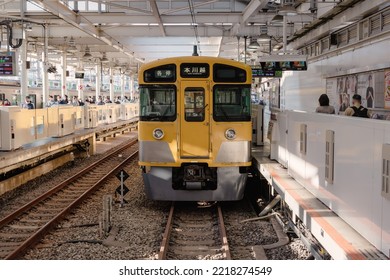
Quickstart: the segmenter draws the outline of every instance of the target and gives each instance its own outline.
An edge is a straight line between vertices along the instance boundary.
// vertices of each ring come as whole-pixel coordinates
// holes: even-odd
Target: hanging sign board
[[[0,76],[14,76],[16,75],[16,71],[15,54],[14,52],[10,52],[6,53],[0,53]]]

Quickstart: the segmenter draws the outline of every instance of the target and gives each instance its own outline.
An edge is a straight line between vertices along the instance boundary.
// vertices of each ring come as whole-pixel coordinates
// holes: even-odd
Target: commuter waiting
[[[353,106],[349,107],[345,110],[344,115],[349,116],[359,117],[366,118],[370,118],[371,116],[370,112],[368,112],[368,109],[362,106],[361,103],[361,97],[359,94],[355,94],[354,96],[353,94],[352,100]]]
[[[327,95],[326,94],[322,94],[319,98],[319,105],[321,105],[317,107],[316,110],[317,113],[334,114],[335,114],[335,109],[333,106],[329,105],[329,99]]]

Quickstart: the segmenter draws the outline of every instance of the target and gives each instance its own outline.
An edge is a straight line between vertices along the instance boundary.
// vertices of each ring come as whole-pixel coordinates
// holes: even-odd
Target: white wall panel
[[[286,120],[288,124],[287,146],[288,152],[288,170],[289,174],[355,229],[375,246],[389,256],[390,240],[390,221],[388,217],[390,212],[390,200],[383,198],[381,194],[382,152],[382,145],[390,142],[390,122],[323,114],[286,111],[278,114],[280,132]],[[325,181],[325,165],[326,133],[327,129],[335,132],[334,178],[333,185]],[[301,153],[299,146],[299,135],[301,124],[307,124],[307,149],[306,154]],[[286,139],[279,137],[277,145],[279,150],[284,149]],[[279,153],[279,161],[283,164],[284,156]]]
[[[310,112],[314,112],[318,104],[318,99],[321,93],[326,93],[326,76],[332,75],[336,76],[339,73],[353,69],[368,67],[382,64],[387,62],[388,52],[390,48],[390,39],[375,43],[350,51],[343,53],[340,52],[337,56],[330,57],[316,62],[309,62],[307,71],[284,72],[281,85],[281,91],[284,91],[285,97],[285,108],[291,110],[300,110]]]

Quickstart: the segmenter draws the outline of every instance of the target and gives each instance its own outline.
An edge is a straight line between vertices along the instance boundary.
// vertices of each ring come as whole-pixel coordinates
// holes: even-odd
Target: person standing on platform
[[[31,101],[31,100],[29,96],[26,96],[25,101],[22,105],[22,108],[31,110],[34,109],[34,105]]]
[[[54,99],[53,95],[49,95],[49,100],[47,102],[46,106],[48,107],[52,107],[53,105],[57,105],[56,101],[54,101]]]
[[[105,103],[103,101],[101,96],[99,96],[97,101],[96,105],[105,105]]]
[[[22,104],[22,108],[27,109],[34,109],[34,105],[31,100],[29,96],[26,96],[25,99],[25,103]]]
[[[72,105],[75,106],[79,106],[80,104],[78,99],[77,96],[73,96],[72,101]]]
[[[355,94],[354,96],[353,94],[352,100],[353,106],[349,107],[345,110],[344,115],[349,116],[359,117],[366,118],[370,118],[371,116],[371,115],[368,111],[368,109],[363,107],[361,104],[361,97],[359,94]]]
[[[326,94],[322,94],[319,98],[319,105],[321,105],[317,107],[316,110],[317,113],[334,114],[335,114],[335,109],[333,106],[329,105],[329,99],[327,95]]]
[[[109,96],[106,96],[105,100],[104,101],[105,104],[112,103],[112,101],[111,101]]]
[[[59,94],[57,97],[58,106],[59,105],[64,105],[68,103],[63,99],[62,98]]]

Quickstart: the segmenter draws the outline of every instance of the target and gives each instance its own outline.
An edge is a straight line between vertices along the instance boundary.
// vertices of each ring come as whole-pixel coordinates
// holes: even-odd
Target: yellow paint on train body
[[[208,167],[251,166],[250,157],[241,158],[239,148],[244,147],[245,153],[250,153],[250,144],[252,136],[252,126],[250,118],[250,88],[252,80],[251,69],[248,65],[230,60],[211,57],[180,57],[159,60],[143,65],[139,71],[140,103],[139,139],[141,151],[139,165],[146,166],[180,167],[184,163],[207,163]],[[216,72],[218,66],[222,75],[234,75],[234,70],[239,81],[222,77],[219,82]],[[228,129],[234,129],[236,138],[228,140],[226,134]],[[164,135],[161,139],[157,139],[152,135],[156,129],[163,131]],[[245,120],[233,119],[235,114],[240,114],[239,110],[244,111]],[[218,96],[220,104],[226,104],[221,109],[213,102]],[[152,90],[159,93],[159,100],[154,100],[153,96]],[[249,103],[242,105],[246,100],[249,91]],[[230,152],[235,153],[234,157],[226,155]],[[196,73],[184,72],[188,70]],[[220,151],[223,144],[224,150]],[[231,147],[236,151],[231,151]]]

